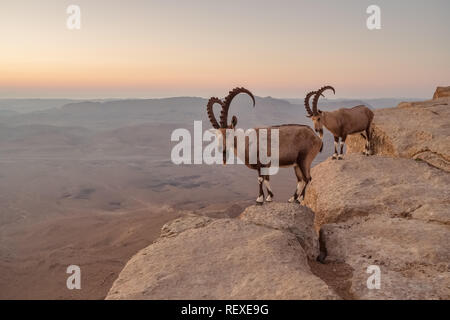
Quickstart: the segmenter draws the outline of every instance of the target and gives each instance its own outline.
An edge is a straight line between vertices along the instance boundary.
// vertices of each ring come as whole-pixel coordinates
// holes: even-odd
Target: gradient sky
[[[450,0],[417,1],[409,0],[367,0],[276,1],[248,0],[209,1],[135,0],[122,1],[110,0],[10,0],[0,0],[0,98],[28,97],[109,98],[129,97],[200,96],[223,95],[234,86],[246,86],[259,96],[290,97],[302,97],[306,91],[330,83],[337,89],[337,97],[431,97],[436,85],[450,85]],[[366,7],[374,3],[381,7],[382,30],[370,31],[366,28]],[[82,30],[71,31],[66,28],[66,9],[71,3],[81,6]]]

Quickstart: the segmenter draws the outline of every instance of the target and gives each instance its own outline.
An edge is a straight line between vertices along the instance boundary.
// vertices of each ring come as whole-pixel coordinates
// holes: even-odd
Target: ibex
[[[263,128],[255,128],[257,142],[257,146],[260,147],[260,141],[259,131],[265,129],[267,133],[267,145],[271,145],[271,130],[278,129],[278,143],[279,147],[278,158],[278,163],[280,167],[289,167],[293,165],[297,179],[297,186],[294,195],[289,200],[289,202],[300,202],[299,197],[305,197],[306,187],[311,180],[310,170],[312,161],[322,149],[322,141],[313,131],[309,126],[294,124],[275,126]],[[219,149],[223,154],[223,160],[226,165],[226,150],[227,152],[226,133],[227,129],[231,129],[235,134],[238,117],[233,116],[230,124],[228,124],[228,113],[230,105],[234,97],[241,93],[246,93],[252,98],[255,107],[255,99],[252,93],[248,90],[244,88],[236,88],[231,91],[227,97],[222,100],[216,97],[211,98],[207,104],[207,112],[209,119],[219,138]],[[257,204],[263,204],[264,200],[264,196],[263,183],[267,189],[268,195],[266,201],[271,202],[274,196],[269,181],[269,175],[263,175],[260,169],[270,167],[270,164],[263,164],[260,160],[260,150],[257,151],[256,162],[250,164],[249,157],[249,137],[245,136],[245,159],[240,159],[247,167],[258,171],[259,194],[256,200]],[[219,124],[216,119],[213,112],[213,105],[217,103],[222,107]],[[237,149],[238,145],[237,136],[233,134],[234,138],[233,151],[236,156],[239,156]],[[302,182],[305,183],[302,189]]]
[[[329,89],[335,93],[335,89],[330,86],[325,86],[315,92],[309,92],[305,101],[305,108],[307,112],[307,116],[311,118],[314,124],[315,131],[319,133],[321,139],[323,139],[323,125],[333,134],[335,149],[332,159],[343,160],[343,150],[346,139],[349,134],[360,133],[366,140],[364,155],[370,155],[370,148],[371,134],[370,127],[374,117],[374,113],[366,106],[362,105],[356,106],[352,108],[342,108],[338,110],[329,112],[322,111],[317,109],[318,101],[323,92]],[[309,98],[314,95],[312,112],[309,104]],[[340,152],[338,155],[339,143],[340,145]]]

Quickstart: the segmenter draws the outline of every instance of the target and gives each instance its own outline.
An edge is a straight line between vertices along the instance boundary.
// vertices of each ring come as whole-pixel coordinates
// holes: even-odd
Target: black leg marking
[[[336,160],[338,156],[338,150],[337,150],[339,142],[339,137],[334,136],[334,153],[332,157],[332,160]]]
[[[338,160],[343,160],[343,155],[344,147],[346,139],[346,136],[343,136],[341,139],[340,149],[340,153],[338,157]]]
[[[305,199],[306,193],[306,189],[310,181],[306,182],[304,186],[300,196],[304,198],[302,199]]]
[[[371,153],[371,146],[370,141],[371,143],[371,137],[370,128],[369,128],[367,129],[366,130],[366,137],[367,135],[366,142],[366,154],[368,157]]]
[[[300,195],[303,198],[301,199],[305,199],[306,191],[306,189],[309,183],[312,179],[311,178],[310,173],[308,169],[305,165],[304,161],[301,162],[300,168],[303,176],[303,180],[305,183],[303,187],[302,191]]]
[[[368,155],[368,137],[365,135],[367,134],[361,133],[361,135],[365,140],[365,146],[364,150],[363,155]]]
[[[290,202],[294,202],[298,200],[297,187],[293,196],[289,201]]]
[[[303,179],[302,173],[300,167],[299,169],[299,164],[298,161],[296,165],[294,165],[294,169],[297,179],[297,185],[294,194],[294,195],[287,201],[291,203],[295,202],[298,202],[299,193],[298,189],[298,185]]]
[[[264,176],[264,184],[266,185],[266,189],[268,193],[268,195],[266,199],[267,202],[271,202],[273,200],[274,194],[272,192],[270,185],[270,177],[271,176],[268,175]]]
[[[259,191],[259,195],[257,199],[256,200],[257,204],[258,204],[262,205],[264,201],[264,197],[263,184],[264,178],[261,176],[260,169],[258,169],[258,177]]]

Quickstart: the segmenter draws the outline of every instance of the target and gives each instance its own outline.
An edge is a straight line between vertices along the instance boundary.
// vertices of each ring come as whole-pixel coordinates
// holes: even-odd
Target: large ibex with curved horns
[[[335,89],[330,86],[325,86],[317,91],[309,92],[305,100],[305,108],[307,112],[307,116],[311,118],[314,124],[315,131],[319,133],[320,137],[323,138],[323,125],[333,134],[335,143],[335,150],[332,159],[343,159],[343,150],[346,139],[349,134],[360,133],[366,140],[364,155],[370,155],[370,146],[371,134],[370,127],[374,117],[374,113],[366,106],[362,105],[356,106],[352,108],[342,108],[338,110],[329,112],[318,110],[317,106],[320,96],[323,96],[323,92],[327,90],[332,90],[335,94]],[[314,95],[312,110],[309,105],[309,100],[312,95]],[[338,155],[339,143],[340,145],[340,152]]]
[[[289,202],[300,201],[299,198],[305,196],[306,188],[311,179],[310,170],[312,161],[322,149],[322,141],[313,131],[310,127],[297,124],[284,125],[253,129],[256,133],[257,145],[260,149],[260,139],[259,131],[265,129],[267,133],[267,145],[271,145],[271,130],[278,129],[278,163],[280,167],[289,167],[293,165],[297,179],[297,186],[293,197],[289,198]],[[236,88],[231,91],[227,97],[222,100],[218,98],[214,97],[209,100],[207,106],[207,112],[209,119],[219,138],[219,152],[222,151],[223,155],[224,165],[226,162],[227,136],[226,131],[230,129],[235,133],[238,117],[233,116],[230,124],[228,124],[228,113],[230,105],[235,96],[241,93],[246,93],[251,97],[255,107],[255,99],[252,93],[248,90],[244,88]],[[270,202],[274,196],[269,183],[269,175],[263,175],[260,169],[270,167],[270,164],[263,164],[260,158],[260,150],[257,153],[256,162],[252,163],[249,160],[250,156],[249,137],[245,136],[245,159],[241,159],[246,166],[250,168],[258,171],[259,194],[256,200],[258,204],[264,203],[264,196],[263,183],[267,189],[268,195],[265,201]],[[220,123],[216,120],[213,111],[213,105],[217,103],[221,106]],[[239,158],[237,138],[234,134],[234,142],[232,152]]]

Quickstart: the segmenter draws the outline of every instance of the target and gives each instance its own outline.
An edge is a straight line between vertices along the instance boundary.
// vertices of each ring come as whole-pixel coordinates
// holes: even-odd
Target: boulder
[[[341,261],[351,266],[353,270],[351,281],[350,293],[354,299],[450,299],[450,259],[449,224],[410,219],[394,218],[382,215],[371,215],[366,217],[358,217],[342,223],[324,225],[321,232],[321,239],[325,246],[327,254],[326,262]],[[368,267],[374,265],[380,267],[380,289],[369,289],[367,282],[370,275],[367,271]]]
[[[199,228],[204,226],[214,220],[206,216],[197,215],[192,213],[188,213],[182,217],[176,219],[165,224],[162,228],[160,237],[172,237],[177,235],[187,230],[192,229]]]
[[[401,103],[395,108],[380,109],[374,111],[375,115],[372,127],[373,136],[372,141],[372,151],[374,154],[394,157],[418,159],[425,161],[429,164],[445,171],[450,172],[450,97],[444,97],[433,100],[418,102],[411,102]],[[364,150],[365,141],[360,134],[350,135],[347,139],[347,153],[362,153]]]
[[[448,87],[437,87],[435,92],[433,96],[433,99],[436,99],[444,97],[450,97],[450,86],[446,86]]]
[[[240,215],[240,219],[246,221],[278,230],[282,230],[294,234],[310,259],[315,260],[319,255],[319,247],[318,234],[314,229],[314,220],[315,216],[313,211],[307,207],[289,203],[270,203],[263,206],[257,206],[257,205],[246,208],[244,212]]]
[[[366,156],[355,154],[347,154],[343,160],[328,160],[318,165],[312,169],[312,181],[307,190],[304,204],[312,209],[316,215],[316,229],[327,223],[342,222],[356,216],[363,216],[371,214],[384,214],[394,217],[414,218],[426,221],[436,221],[448,224],[450,216],[450,174],[432,167],[421,161],[406,159],[398,159],[380,156]]]
[[[450,174],[446,172],[430,166],[423,161],[377,156],[368,157],[356,154],[349,154],[342,160],[328,160],[312,169],[312,182],[308,189],[304,204],[312,208],[316,214],[316,228],[320,230],[320,240],[322,256],[326,256],[325,263],[330,264],[338,262],[349,266],[352,270],[350,278],[351,284],[347,294],[354,299],[450,299],[450,223]],[[369,275],[366,268],[373,265],[378,266],[381,272],[381,289],[368,289],[367,282]]]
[[[307,255],[302,246],[312,241],[308,232],[303,232],[301,226],[297,229],[289,223],[299,220],[297,216],[291,212],[292,220],[282,220],[280,212],[276,212],[274,205],[273,214],[267,222],[258,213],[256,208],[251,209],[239,219],[214,219],[190,216],[165,226],[163,234],[156,242],[137,253],[124,268],[110,290],[107,299],[335,299],[339,298],[322,280],[311,272]],[[311,224],[309,211],[300,209],[299,214],[307,217],[306,224]],[[289,225],[296,229],[295,233],[289,232]],[[259,207],[264,214],[269,214],[263,208]]]

